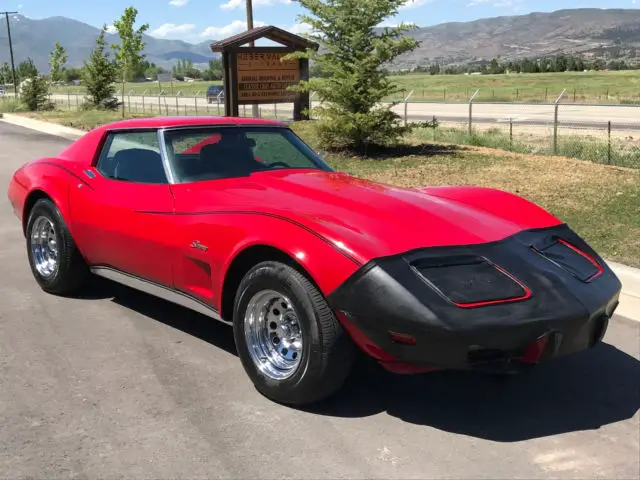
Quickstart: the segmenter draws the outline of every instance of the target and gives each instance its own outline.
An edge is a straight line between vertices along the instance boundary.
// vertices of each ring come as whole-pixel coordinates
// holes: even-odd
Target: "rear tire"
[[[40,199],[35,204],[30,213],[26,230],[26,243],[29,263],[34,277],[41,288],[48,293],[59,295],[69,295],[77,292],[87,283],[89,272],[83,258],[78,250],[62,216],[55,204],[50,199]]]
[[[279,403],[299,406],[314,403],[330,396],[341,388],[350,371],[354,358],[354,348],[352,342],[334,315],[322,294],[308,278],[296,269],[279,262],[267,261],[254,266],[245,276],[239,286],[235,300],[233,320],[235,342],[243,367],[259,392],[268,398]]]

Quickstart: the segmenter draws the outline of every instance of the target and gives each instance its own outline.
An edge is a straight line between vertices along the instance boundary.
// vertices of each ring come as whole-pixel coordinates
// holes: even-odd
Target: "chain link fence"
[[[567,92],[563,91],[553,102],[545,104],[486,102],[476,102],[477,92],[464,104],[422,104],[403,102],[393,108],[408,122],[430,122],[429,128],[420,129],[425,140],[496,148],[524,154],[552,155],[563,156],[623,167],[640,168],[640,106],[628,105],[591,105],[563,103]]]
[[[546,103],[553,102],[558,93],[554,88],[546,86],[527,86],[515,87],[497,86],[499,87],[481,88],[476,101],[483,102],[505,102]],[[640,105],[640,90],[632,92],[626,90],[607,87],[589,86],[569,86],[566,90],[566,100],[575,103],[597,103],[630,104]],[[412,89],[402,88],[399,94],[388,100],[397,101],[406,97],[409,92],[413,91],[413,97],[414,101],[435,102],[466,102],[477,89],[472,87],[420,87]]]
[[[124,110],[127,115],[180,116],[220,116],[224,115],[225,100],[220,96],[213,98],[207,98],[199,92],[192,96],[185,96],[179,92],[175,95],[153,95],[141,94],[131,91],[126,94],[123,99],[122,95],[116,95],[119,101],[124,103]],[[85,94],[74,92],[52,93],[49,98],[58,110],[82,110],[88,102]],[[292,116],[293,108],[292,104],[289,109],[279,104],[259,105],[259,117],[285,120]],[[239,112],[240,116],[252,116],[251,106],[242,105]]]
[[[429,128],[418,128],[418,134],[426,141],[482,146],[526,154],[557,155],[624,167],[640,168],[640,105],[597,105],[573,103],[570,91],[559,92],[550,103],[482,102],[482,91],[472,91],[465,102],[415,102],[413,90],[390,107],[407,123],[420,123]],[[129,115],[146,116],[190,115],[224,116],[224,100],[221,96],[207,99],[203,91],[187,96],[178,91],[175,95],[150,95],[128,91],[124,98],[125,113]],[[59,110],[82,110],[87,101],[85,94],[73,91],[51,93],[50,99]],[[293,104],[264,104],[259,107],[259,117],[289,121],[293,115]],[[240,106],[240,116],[252,116],[251,106]],[[0,102],[16,102],[11,93],[0,97]],[[318,105],[312,94],[312,106]]]

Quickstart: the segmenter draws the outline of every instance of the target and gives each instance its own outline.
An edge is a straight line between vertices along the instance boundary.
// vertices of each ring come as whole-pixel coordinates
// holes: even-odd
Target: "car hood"
[[[245,178],[200,182],[184,186],[178,202],[178,210],[196,213],[242,210],[282,216],[313,230],[364,263],[373,258],[400,253],[417,248],[443,246],[476,244],[500,240],[525,229],[548,227],[562,223],[549,213],[520,197],[496,190],[472,187],[401,188],[357,178],[343,173],[303,170],[282,170],[255,174]]]

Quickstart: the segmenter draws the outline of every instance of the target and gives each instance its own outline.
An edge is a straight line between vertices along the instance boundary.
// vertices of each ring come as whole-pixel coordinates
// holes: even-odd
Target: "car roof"
[[[104,130],[137,129],[146,128],[167,128],[196,126],[259,125],[286,126],[286,123],[274,120],[257,118],[241,117],[207,116],[158,116],[160,117],[137,118],[118,121],[103,125],[97,129]]]

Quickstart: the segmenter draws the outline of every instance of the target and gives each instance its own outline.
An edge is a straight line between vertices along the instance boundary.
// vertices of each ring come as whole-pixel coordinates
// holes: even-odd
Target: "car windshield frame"
[[[289,127],[285,125],[257,125],[253,124],[241,125],[213,125],[181,126],[160,128],[158,132],[160,138],[161,154],[170,173],[170,184],[186,184],[237,178],[245,178],[257,173],[281,171],[303,171],[308,170],[315,171],[334,172],[335,170],[307,144]],[[212,136],[230,132],[234,132],[266,134],[271,133],[287,140],[289,145],[303,158],[308,161],[308,165],[302,166],[282,166],[267,168],[260,168],[254,171],[243,172],[239,174],[220,176],[214,174],[202,176],[196,179],[190,178],[181,173],[173,144],[175,136],[187,133],[195,135],[207,135]],[[184,154],[182,150],[178,155]],[[252,152],[256,160],[255,152]]]

